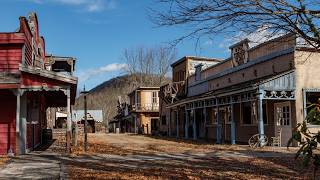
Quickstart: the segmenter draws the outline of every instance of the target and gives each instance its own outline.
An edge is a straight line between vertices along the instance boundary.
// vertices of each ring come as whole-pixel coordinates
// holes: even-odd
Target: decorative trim
[[[293,90],[262,90],[263,98],[264,99],[283,100],[295,100],[295,91]]]

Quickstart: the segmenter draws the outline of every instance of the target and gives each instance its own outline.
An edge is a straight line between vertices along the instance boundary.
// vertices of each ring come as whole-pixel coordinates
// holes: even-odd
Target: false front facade
[[[292,130],[298,123],[303,121],[307,113],[307,108],[308,104],[313,103],[320,97],[320,80],[316,77],[320,72],[317,67],[320,65],[320,53],[314,49],[298,45],[296,36],[289,34],[269,41],[250,48],[248,40],[244,40],[230,47],[231,53],[230,57],[216,64],[203,68],[205,63],[201,62],[196,64],[194,73],[190,73],[183,82],[186,87],[178,89],[176,94],[182,93],[179,97],[166,93],[170,86],[161,87],[160,97],[164,105],[160,114],[166,121],[162,128],[168,135],[186,138],[191,138],[195,139],[202,138],[218,143],[228,142],[233,144],[238,143],[247,143],[250,137],[255,134],[265,135],[268,137],[275,137],[280,130],[281,132],[281,143],[284,147],[292,135]],[[316,126],[310,127],[314,130],[319,130]],[[174,73],[176,64],[173,64],[173,75]]]
[[[4,33],[0,33],[0,126],[0,154],[14,153],[19,154],[23,154],[28,150],[32,150],[44,141],[42,134],[47,127],[46,110],[50,107],[67,107],[69,113],[67,118],[71,118],[70,110],[71,106],[75,99],[77,84],[77,79],[70,74],[62,73],[50,69],[50,64],[46,65],[46,51],[44,38],[39,35],[39,29],[37,16],[35,13],[31,13],[28,18],[20,17],[20,26],[16,32]],[[74,58],[69,58],[74,64]]]

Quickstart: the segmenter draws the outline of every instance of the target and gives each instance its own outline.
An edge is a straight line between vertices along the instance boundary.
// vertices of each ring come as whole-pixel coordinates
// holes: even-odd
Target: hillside
[[[136,88],[141,84],[141,86],[155,86],[159,85],[157,77],[149,77],[143,76],[144,83],[136,83],[140,81],[140,79],[138,76],[130,75],[123,75],[125,76],[120,76],[109,80],[104,82],[90,90],[87,96],[87,105],[88,109],[103,109],[104,123],[107,125],[110,120],[116,115],[117,107],[118,95],[124,100],[128,100],[127,94]],[[79,96],[76,100],[74,108],[76,110],[84,108],[83,101],[84,103],[83,96]],[[165,80],[161,85],[169,81],[169,79],[165,79]],[[148,79],[148,81],[145,80]]]

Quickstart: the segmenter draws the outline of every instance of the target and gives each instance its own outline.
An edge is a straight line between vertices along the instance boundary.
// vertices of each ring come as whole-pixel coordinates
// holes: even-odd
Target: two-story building
[[[159,121],[159,93],[160,87],[138,87],[128,94],[129,99],[129,103],[121,102],[121,97],[118,104],[118,113],[112,122],[115,126],[119,127],[121,132],[139,133],[146,134],[157,134],[159,131],[160,122]]]
[[[250,137],[255,134],[263,134],[269,137],[274,137],[281,129],[281,143],[284,147],[292,135],[292,130],[298,123],[303,121],[307,113],[307,104],[314,103],[320,96],[320,81],[317,77],[320,73],[320,52],[315,49],[298,44],[297,37],[292,34],[288,34],[249,48],[249,40],[246,39],[230,47],[231,54],[229,58],[207,67],[201,62],[194,65],[195,71],[187,76],[183,82],[186,86],[173,90],[174,86],[170,85],[162,86],[160,94],[162,106],[160,114],[168,119],[165,124],[163,130],[167,129],[168,135],[184,138],[204,138],[217,143],[229,142],[233,144],[238,143],[247,143]],[[176,69],[177,63],[173,63],[173,75],[177,74]],[[318,130],[319,126],[310,126],[311,130]],[[188,60],[184,59],[183,63],[188,65]],[[188,71],[188,66],[182,68]],[[169,91],[175,91],[172,96]]]
[[[47,127],[46,110],[50,107],[67,107],[68,118],[71,123],[71,113],[70,115],[71,106],[75,100],[77,84],[77,78],[68,73],[64,73],[47,63],[46,51],[44,38],[40,36],[38,20],[36,13],[31,13],[28,18],[24,17],[19,17],[20,25],[16,32],[0,33],[0,154],[5,154],[9,153],[22,154],[29,150],[33,149],[43,142],[44,138],[41,134]],[[70,66],[74,66],[74,58],[68,58],[70,61]]]
[[[159,129],[159,95],[158,95],[160,88],[158,87],[138,87],[130,93],[128,94],[129,98],[129,112],[133,118],[132,117],[133,121],[132,124],[134,128],[134,132],[136,132],[146,134],[150,134],[157,133]]]

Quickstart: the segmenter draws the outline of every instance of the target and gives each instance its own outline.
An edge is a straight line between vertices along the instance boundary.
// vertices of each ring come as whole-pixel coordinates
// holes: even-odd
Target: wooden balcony
[[[137,104],[139,103],[132,105],[131,107],[131,111],[142,112],[158,112],[159,110],[159,105],[158,103],[144,104]]]

